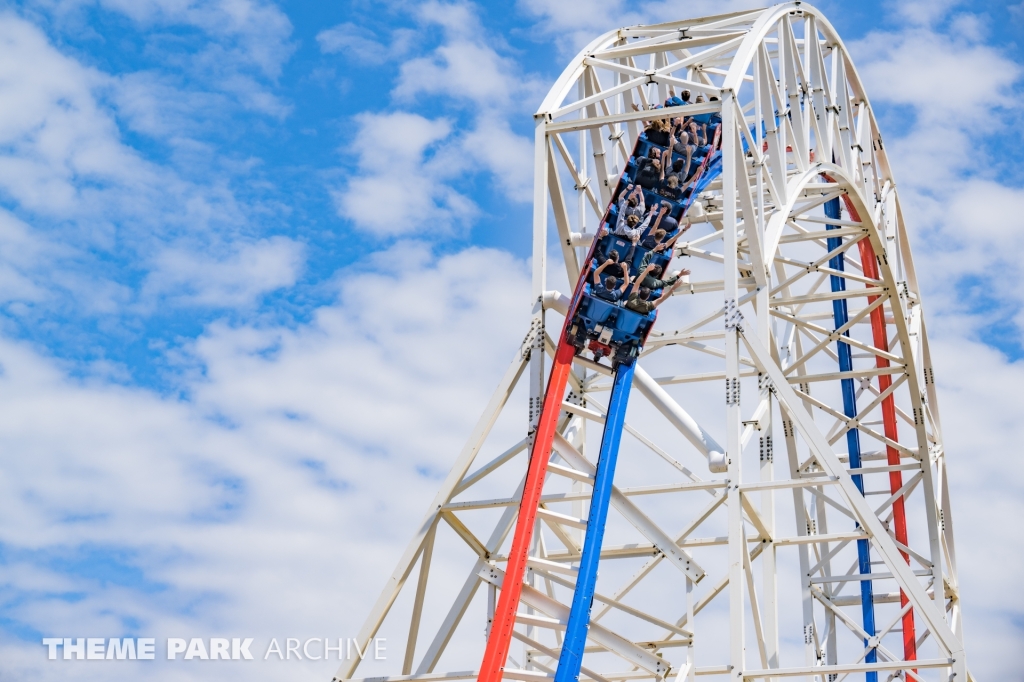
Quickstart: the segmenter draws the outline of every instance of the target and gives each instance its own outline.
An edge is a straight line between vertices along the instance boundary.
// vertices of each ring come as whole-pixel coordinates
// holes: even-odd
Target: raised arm
[[[634,189],[634,185],[630,182],[623,190],[620,194],[617,200],[617,203],[620,209],[627,199],[630,193]]]
[[[624,295],[627,288],[630,284],[629,268],[624,265],[622,269],[623,269],[623,280],[622,284],[620,288],[620,293],[621,291]],[[639,276],[635,281],[639,282]]]
[[[673,294],[674,290],[683,284],[682,280],[676,280],[678,281],[665,289],[660,297],[653,302],[652,307],[656,308]]]
[[[668,202],[666,202],[661,205],[661,209],[658,214],[656,219],[651,229],[652,233],[656,231],[660,225],[662,218],[670,211],[670,206]]]
[[[675,235],[665,242],[657,246],[654,250],[657,251],[663,251],[671,249],[681,235],[690,229],[691,225],[687,224],[679,229],[679,230]]]
[[[659,209],[669,204],[666,202],[657,201],[647,211],[643,225],[645,229],[654,217],[656,215],[661,216]]]
[[[638,185],[632,190],[637,197],[638,201],[638,207],[642,213],[646,208],[645,197],[644,198],[643,188]]]
[[[650,125],[650,121],[646,120],[641,120],[641,125],[645,128],[649,126]],[[639,112],[640,108],[636,103],[632,103],[632,107],[634,111]]]
[[[646,268],[637,275],[629,292],[625,297],[628,299],[636,295],[638,290],[642,285],[642,283],[650,272],[655,266],[654,264],[649,264]]]
[[[614,262],[611,258],[606,260],[596,268],[593,274],[593,281],[595,286],[600,285],[600,275],[604,269]]]

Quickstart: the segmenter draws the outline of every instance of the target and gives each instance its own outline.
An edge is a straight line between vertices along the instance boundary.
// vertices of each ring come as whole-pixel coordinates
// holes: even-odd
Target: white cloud
[[[535,107],[544,91],[535,76],[523,72],[521,65],[514,59],[498,52],[505,49],[503,39],[486,31],[480,21],[475,8],[465,3],[447,3],[431,1],[417,7],[416,18],[424,26],[440,26],[444,35],[444,41],[429,54],[403,63],[392,94],[399,99],[408,99],[424,94],[440,94],[459,102],[468,103],[491,114],[501,112],[506,116],[521,109],[525,112]]]
[[[0,140],[5,152],[0,157],[0,190],[28,209],[67,217],[81,204],[87,193],[76,188],[75,179],[87,179],[93,183],[130,183],[137,186],[156,182],[156,172],[131,150],[120,144],[118,130],[108,114],[98,107],[91,90],[104,82],[103,75],[64,56],[55,50],[37,28],[9,14],[0,21],[0,46],[3,56],[0,60]]]
[[[951,484],[968,661],[975,677],[991,679],[1015,675],[1020,665],[1020,655],[1006,655],[1007,651],[1018,651],[1024,635],[1020,617],[1024,610],[1024,598],[1014,586],[1023,578],[1017,549],[1024,540],[1024,527],[1013,521],[1024,515],[1024,471],[1009,453],[1018,453],[1021,440],[1020,399],[1014,399],[1016,386],[1024,377],[1022,363],[1008,363],[997,350],[964,339],[954,332],[952,320],[941,325],[937,341],[932,342],[943,421],[943,431]]]
[[[214,324],[187,350],[181,400],[94,379],[70,379],[59,365],[24,346],[0,338],[0,447],[11,453],[0,476],[0,539],[19,556],[0,566],[0,583],[22,599],[7,606],[7,618],[45,633],[123,632],[133,618],[144,632],[162,636],[192,632],[353,636],[437,484],[419,473],[445,470],[525,329],[528,277],[523,263],[502,252],[474,249],[438,259],[426,243],[405,243],[341,271],[339,303],[317,310],[311,323],[292,327]],[[1020,573],[1010,551],[1021,530],[993,527],[991,514],[1018,518],[1024,483],[1006,454],[1019,450],[1017,386],[1021,367],[971,338],[979,324],[942,280],[994,271],[1015,300],[1024,300],[1008,282],[1021,281],[1014,237],[1024,203],[1020,190],[979,175],[957,185],[957,175],[984,165],[965,158],[963,131],[944,121],[985,117],[972,98],[994,97],[1007,109],[1018,106],[1006,86],[1020,69],[997,53],[915,29],[861,61],[870,97],[915,108],[920,117],[908,136],[890,141],[927,296],[953,484],[970,655],[978,677],[1013,676],[1022,602],[1012,589]],[[0,253],[0,285],[15,302],[34,302],[58,287],[81,287],[75,273],[53,272],[52,266],[127,241],[157,267],[146,280],[150,293],[184,304],[245,306],[262,293],[295,280],[303,250],[293,241],[232,239],[226,254],[167,236],[245,222],[228,191],[193,187],[165,169],[147,163],[120,141],[113,118],[96,103],[94,92],[110,79],[62,56],[36,31],[14,19],[0,23],[0,141],[14,148],[0,186],[22,205],[58,219],[79,219],[82,231],[45,235],[6,213],[0,216]],[[531,141],[513,133],[509,120],[532,87],[497,41],[477,40],[470,6],[433,4],[422,10],[421,21],[447,30],[443,45],[416,63],[423,82],[401,81],[395,97],[436,98],[482,111],[458,137],[450,120],[403,113],[358,116],[354,147],[360,174],[336,194],[339,210],[361,230],[391,236],[451,229],[471,219],[476,207],[456,182],[474,169],[487,168],[521,199],[529,198]],[[126,78],[119,106],[137,130],[170,137],[188,126],[189,102],[158,103],[174,94],[173,82]],[[622,3],[562,4],[529,0],[551,34],[572,42],[630,21]],[[143,585],[106,583],[49,559],[90,549],[117,554]],[[66,668],[42,666],[39,645],[0,644],[6,672],[20,679],[67,679]],[[140,22],[203,21],[215,32],[217,14],[189,14],[193,5],[166,1],[116,5]],[[102,668],[96,663],[96,679],[181,680],[180,668]],[[81,296],[92,305],[122,311],[131,293],[92,285]],[[941,98],[942,74],[928,60],[941,64],[969,97]],[[467,63],[475,58],[495,84],[466,84]],[[199,666],[187,672],[196,679],[222,679],[220,668]],[[254,666],[252,679],[281,679],[280,670]],[[344,33],[321,49],[346,49]],[[331,667],[290,668],[318,677]],[[669,13],[668,5],[648,4],[636,9]],[[1010,566],[993,580],[987,569],[995,564]],[[907,88],[888,88],[888,81],[905,78]],[[975,66],[991,69],[972,81]],[[231,7],[270,7],[242,1]],[[946,57],[951,45],[963,59]]]
[[[289,241],[259,241],[243,207],[228,188],[226,174],[250,172],[243,164],[231,165],[192,137],[210,123],[197,121],[222,106],[224,95],[181,91],[173,80],[154,72],[112,77],[59,53],[36,26],[7,13],[0,22],[0,193],[17,218],[8,220],[4,239],[18,239],[33,247],[0,252],[0,276],[7,282],[6,295],[21,302],[10,310],[20,316],[43,312],[24,305],[44,303],[51,313],[62,310],[76,314],[117,314],[139,294],[119,279],[138,277],[138,268],[155,268],[152,274],[142,273],[150,311],[158,293],[184,305],[248,305],[261,293],[293,284],[301,262],[301,248]],[[134,131],[173,141],[175,168],[154,163],[123,141],[115,113]],[[251,244],[235,253],[216,258],[220,243]],[[210,269],[205,274],[189,270],[188,264],[205,263]],[[208,254],[194,262],[185,252]],[[127,260],[135,272],[127,275],[121,265]],[[117,110],[105,105],[105,95],[115,102]]]
[[[294,47],[289,41],[292,27],[287,15],[273,2],[268,0],[210,0],[205,3],[186,0],[34,0],[33,5],[46,8],[64,22],[80,20],[80,12],[92,6],[98,6],[109,11],[121,13],[145,28],[155,28],[179,25],[195,27],[222,43],[227,51],[221,56],[253,66],[269,77],[279,76],[284,61],[292,54]]]
[[[182,248],[169,248],[155,256],[153,268],[142,287],[142,300],[165,300],[184,305],[240,308],[254,305],[263,294],[294,284],[303,264],[303,246],[290,239],[278,236],[260,240],[254,243],[235,244],[224,257]]]
[[[486,171],[493,177],[499,192],[513,201],[528,201],[532,194],[532,140],[513,131],[511,121],[538,103],[543,91],[535,76],[525,73],[516,60],[499,52],[505,47],[501,38],[484,30],[474,6],[463,2],[446,3],[434,1],[417,6],[413,15],[423,32],[432,27],[442,28],[442,43],[425,55],[402,62],[391,95],[401,104],[441,99],[467,111],[468,120],[463,124],[427,120],[411,114],[399,114],[376,121],[371,113],[357,117],[358,139],[354,149],[359,159],[360,176],[350,179],[346,188],[335,193],[343,215],[353,220],[360,228],[385,234],[406,232],[423,225],[461,223],[476,214],[476,206],[459,187],[450,185],[450,178],[473,171]],[[318,39],[324,52],[342,51],[364,61],[381,61],[406,48],[404,38],[387,46],[365,37],[366,30],[349,22],[320,33]],[[401,160],[403,197],[395,196],[395,171],[379,157],[392,139],[401,139],[394,157]],[[403,218],[402,227],[378,219],[365,207],[386,201],[395,207],[394,212]],[[401,128],[410,125],[410,132],[395,134],[388,130],[396,124]],[[457,132],[450,126],[462,125]]]
[[[378,63],[386,59],[387,46],[371,38],[366,37],[367,29],[362,28],[351,22],[345,22],[319,32],[315,38],[320,46],[321,51],[326,54],[344,53],[349,54],[363,61]]]
[[[377,40],[373,32],[369,29],[350,22],[345,22],[324,30],[317,34],[316,39],[323,54],[340,54],[368,64],[379,64],[403,55],[412,48],[416,37],[416,32],[410,29],[394,29],[391,34],[391,41],[387,43]]]
[[[446,470],[527,328],[529,283],[525,265],[502,252],[472,249],[438,259],[425,244],[407,242],[341,275],[339,303],[319,309],[310,324],[296,328],[213,325],[190,351],[200,370],[183,387],[191,399],[160,397],[145,390],[69,379],[56,365],[23,346],[0,338],[0,446],[20,456],[8,459],[0,477],[0,539],[10,560],[0,566],[0,583],[21,598],[6,608],[7,618],[44,633],[138,632],[153,636],[278,636],[354,636],[378,586],[435,490],[436,480],[423,475]],[[39,681],[66,678],[68,669],[45,661],[35,641],[22,644],[4,643],[5,669]],[[104,682],[138,679],[141,670],[128,665],[96,666]],[[144,669],[146,679],[177,680],[185,672],[156,662]],[[281,669],[255,663],[245,671],[252,680],[281,679]],[[223,670],[214,665],[189,668],[190,680],[223,679]],[[333,664],[291,664],[292,674],[325,675]],[[119,568],[102,581],[85,566],[90,559]],[[518,439],[524,420],[503,436]]]
[[[342,433],[357,442],[396,452],[411,432],[425,445],[419,463],[446,469],[457,441],[436,427],[454,418],[449,405],[463,403],[462,393],[484,397],[491,388],[472,379],[475,368],[506,360],[526,329],[528,311],[527,276],[524,265],[501,251],[472,249],[438,259],[424,242],[405,242],[339,274],[340,305],[319,310],[311,327],[298,330],[215,327],[195,345],[195,352],[206,367],[207,382],[195,386],[196,402],[240,425],[258,426],[271,416],[292,412],[314,429]],[[419,384],[433,397],[410,400],[407,391]],[[388,422],[405,425],[399,430],[380,432],[382,414]],[[431,443],[436,441],[450,447],[436,461],[429,453],[440,452]]]
[[[457,100],[467,100],[476,105],[490,108],[504,108],[513,103],[523,88],[513,62],[498,55],[491,47],[463,40],[443,44],[429,56],[408,61],[403,64],[398,82],[393,92],[399,99],[408,99],[420,94],[442,94]]]
[[[971,121],[985,122],[984,130],[970,130],[987,135],[991,129],[989,119],[994,108],[1021,105],[1011,91],[1013,83],[1022,75],[1022,67],[992,46],[970,42],[926,29],[912,29],[901,33],[873,33],[851,45],[862,77],[872,85],[868,94],[872,101],[913,105],[918,117],[928,124],[946,123],[948,127],[969,127]]]
[[[140,71],[126,74],[111,80],[109,85],[118,118],[124,121],[130,130],[175,144],[183,143],[203,132],[211,126],[217,115],[226,105],[226,97],[219,93],[183,89],[179,80],[157,71]]]
[[[33,235],[29,226],[6,211],[0,211],[0,252],[11,255],[7,259],[0,259],[0,300],[5,304],[13,302],[38,302],[47,298],[48,294],[37,278],[40,265],[46,263],[56,256],[54,248]]]
[[[239,73],[229,73],[222,76],[218,83],[219,89],[236,97],[240,105],[246,110],[260,113],[280,119],[287,117],[293,111],[293,106],[275,95],[251,76]],[[218,55],[214,54],[209,61],[216,62]]]
[[[189,225],[204,229],[214,223],[238,224],[240,215],[232,197],[218,187],[204,188],[188,183],[175,173],[149,161],[123,141],[113,113],[102,106],[96,93],[116,86],[115,80],[60,53],[35,26],[7,13],[0,22],[0,140],[0,192],[22,209],[47,218],[77,221],[92,220],[90,239],[107,248],[116,240],[114,223],[130,218],[138,231],[132,236],[157,235]],[[151,119],[141,125],[159,129],[160,123]],[[144,112],[145,105],[135,105],[134,112]]]
[[[291,105],[273,93],[272,88],[296,46],[290,41],[292,26],[286,15],[270,0],[214,0],[198,3],[186,0],[28,0],[26,14],[43,10],[55,32],[80,37],[87,35],[102,42],[110,36],[98,35],[90,22],[95,12],[102,11],[126,16],[144,35],[147,53],[156,59],[162,71],[184,74],[187,84],[175,83],[177,91],[166,101],[175,102],[220,96],[222,110],[229,105],[280,119],[290,114]],[[186,29],[185,33],[172,37],[170,31]],[[161,87],[166,90],[170,84],[166,77]],[[139,87],[137,82],[126,85]],[[131,79],[131,73],[122,76]]]
[[[926,258],[928,266],[922,269],[923,283],[932,297],[942,303],[932,308],[937,314],[973,302],[963,296],[964,277],[992,284],[990,296],[1016,308],[1024,304],[1024,288],[1015,284],[1024,274],[1024,247],[1014,238],[1024,201],[1024,190],[1003,183],[989,171],[994,162],[986,143],[994,139],[1022,138],[1006,120],[1024,113],[1024,100],[1012,90],[1024,74],[1024,68],[993,47],[919,27],[900,33],[874,33],[851,45],[870,98],[877,103],[912,107],[913,123],[903,136],[892,136],[882,131],[909,216],[909,224],[919,238],[915,242],[918,259]],[[990,321],[980,314],[974,324],[980,327]]]
[[[496,190],[513,201],[528,202],[532,200],[533,184],[533,158],[534,152],[532,142],[523,136],[515,134],[511,129],[507,120],[497,116],[487,115],[477,119],[475,127],[462,136],[461,143],[462,153],[476,164],[487,169],[496,180]]]
[[[886,8],[896,13],[902,19],[914,25],[931,25],[947,17],[950,11],[958,5],[963,4],[963,0],[906,0]]]
[[[349,219],[358,229],[384,237],[414,233],[428,234],[447,233],[465,224],[476,212],[476,205],[456,188],[446,183],[466,170],[469,161],[447,142],[452,132],[452,125],[445,119],[432,120],[406,111],[383,114],[362,113],[356,117],[357,130],[352,148],[358,159],[358,172],[335,195],[340,215]]]

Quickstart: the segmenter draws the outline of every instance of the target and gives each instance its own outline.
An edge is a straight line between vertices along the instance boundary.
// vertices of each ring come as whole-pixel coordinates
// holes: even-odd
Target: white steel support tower
[[[792,2],[766,9],[612,31],[593,41],[569,63],[535,115],[532,321],[512,362],[359,633],[359,647],[386,635],[391,656],[386,665],[355,657],[344,662],[334,679],[469,680],[477,677],[522,497],[524,473],[570,297],[553,289],[576,284],[585,256],[647,122],[656,118],[712,113],[720,115],[722,174],[696,197],[683,223],[690,228],[676,243],[677,261],[693,274],[665,305],[637,363],[622,445],[580,677],[594,682],[697,677],[736,680],[923,680],[967,682],[950,499],[938,406],[920,293],[895,180],[865,88],[841,39],[821,12],[806,3]],[[550,457],[504,678],[531,682],[554,677],[572,600],[610,385],[609,368],[583,353],[574,359]],[[692,104],[650,110],[688,89]],[[519,435],[499,442],[511,430],[494,427],[511,414]],[[675,570],[676,557],[686,557],[687,570]]]

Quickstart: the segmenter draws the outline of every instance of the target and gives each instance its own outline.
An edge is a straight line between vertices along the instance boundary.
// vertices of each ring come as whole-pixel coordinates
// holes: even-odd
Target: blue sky
[[[435,485],[429,478],[446,469],[526,327],[533,109],[580,44],[615,26],[701,15],[746,3],[519,0],[515,3],[279,2],[268,0],[41,0],[1,3],[0,34],[0,443],[0,533],[0,656],[19,679],[47,679],[57,671],[39,667],[38,633],[235,628],[246,622],[266,633],[276,624],[355,630],[368,604],[359,595],[343,618],[320,607],[321,596],[293,585],[372,582],[392,565]],[[1006,515],[1020,517],[1024,478],[1018,459],[1024,265],[1024,174],[1018,161],[1024,142],[1024,4],[943,2],[818,2],[850,46],[892,153],[927,301],[951,456],[964,555],[1014,563],[1021,529],[996,533],[986,526],[988,498]],[[1019,675],[1024,596],[1007,597],[1021,569],[995,581],[965,565],[968,632],[978,650],[971,667],[980,676]],[[382,480],[410,492],[403,504],[381,504]],[[418,434],[414,453],[398,431]],[[389,530],[368,529],[370,513]]]
[[[521,147],[530,134],[532,108],[582,38],[599,29],[597,20],[618,18],[608,2],[588,24],[574,26],[561,17],[545,20],[544,3],[523,1],[510,14],[502,3],[467,5],[473,36],[456,38],[444,19],[410,11],[403,3],[246,4],[253,16],[232,26],[218,3],[198,3],[189,11],[190,3],[42,2],[5,4],[59,55],[71,60],[94,79],[90,93],[111,138],[151,170],[184,185],[169,191],[151,186],[145,206],[107,211],[103,202],[118,203],[117,192],[133,192],[132,183],[82,172],[71,183],[102,195],[57,213],[5,191],[6,209],[71,250],[47,260],[62,265],[63,282],[47,281],[45,302],[23,298],[7,306],[6,326],[12,336],[29,340],[87,374],[96,359],[110,363],[125,382],[164,391],[175,389],[177,368],[167,367],[168,350],[186,345],[215,320],[301,324],[336,295],[336,277],[370,251],[386,246],[399,230],[355,229],[335,195],[359,169],[360,152],[368,164],[397,162],[390,148],[353,150],[363,114],[399,109],[461,129],[472,126],[482,104],[491,123],[500,123]],[[484,136],[474,151],[460,150],[445,176],[467,205],[431,220],[429,247],[437,254],[451,253],[472,245],[500,248],[523,258],[529,249],[527,196],[506,191],[504,180],[477,158],[491,142]],[[1018,38],[1024,25],[1024,9],[999,3],[902,5],[903,11],[872,3],[826,3],[822,5],[847,41],[924,26],[956,43],[990,47],[1018,65],[1024,58]],[[445,65],[443,50],[449,40],[486,45],[500,74],[522,86],[523,99],[488,102],[478,93],[433,97],[430,89],[402,87],[402,67],[415,59]],[[200,248],[212,257],[206,267],[239,256],[247,246],[249,258],[275,253],[279,279],[259,283],[223,282],[201,292],[168,270],[172,258]],[[881,101],[875,104],[888,135],[905,134],[918,119],[912,103]],[[994,154],[986,173],[1019,187],[1022,173],[1009,156]],[[1020,139],[1020,111],[1001,112],[1012,138]],[[1003,333],[988,336],[1015,359],[1021,348]],[[450,145],[434,143],[424,148],[425,159],[446,153]],[[982,153],[1008,140],[994,135],[980,141]],[[102,233],[84,224],[102,213]],[[376,215],[386,208],[360,205],[357,212]],[[205,204],[199,215],[186,210],[188,200]],[[81,298],[105,297],[103,305],[82,305]],[[649,13],[668,17],[673,10],[659,5]],[[990,125],[962,120],[963,128]],[[955,98],[956,84],[941,84]],[[640,4],[629,18],[643,17]],[[520,184],[529,179],[519,168]]]

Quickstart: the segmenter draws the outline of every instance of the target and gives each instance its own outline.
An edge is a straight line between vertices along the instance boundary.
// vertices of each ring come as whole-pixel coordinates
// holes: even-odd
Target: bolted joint
[[[742,324],[743,316],[738,307],[737,300],[733,298],[726,299],[724,308],[725,314],[725,329],[728,331],[742,331]]]
[[[726,406],[739,405],[740,403],[740,382],[738,378],[726,378]]]

